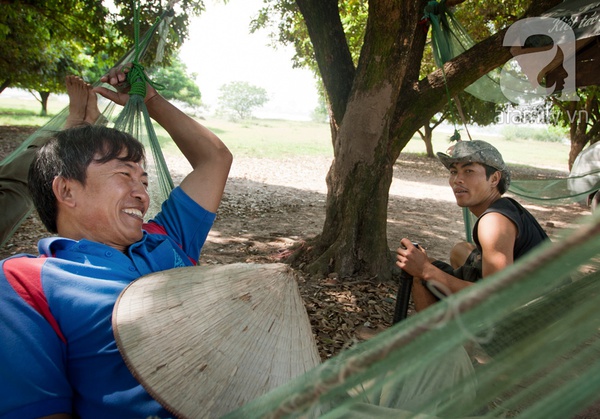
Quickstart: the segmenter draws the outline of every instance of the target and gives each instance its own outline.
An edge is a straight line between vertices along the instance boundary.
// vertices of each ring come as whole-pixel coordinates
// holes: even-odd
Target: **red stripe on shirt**
[[[143,226],[143,230],[151,234],[156,234],[167,235],[166,229],[162,226],[154,222],[149,222],[151,223],[145,223]]]
[[[156,234],[167,235],[166,229],[162,226],[154,222],[150,222],[143,225],[143,230],[150,234]],[[197,260],[193,259],[192,257],[188,256],[188,258],[193,265],[196,266],[197,264]],[[177,245],[183,250],[181,244]]]
[[[39,258],[33,258],[19,257],[5,260],[3,267],[6,278],[17,294],[28,304],[46,319],[59,338],[66,344],[66,340],[56,320],[51,312],[45,295],[43,290],[41,278],[41,271],[46,258],[42,256]]]

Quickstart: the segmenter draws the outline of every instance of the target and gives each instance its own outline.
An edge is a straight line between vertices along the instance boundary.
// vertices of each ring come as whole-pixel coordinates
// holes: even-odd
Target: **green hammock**
[[[135,45],[114,66],[118,66],[128,63],[133,63],[132,71],[128,75],[128,82],[133,86],[130,99],[124,108],[111,101],[105,100],[98,100],[102,116],[97,123],[101,122],[120,130],[130,133],[145,145],[147,165],[146,170],[149,175],[149,192],[151,200],[150,207],[146,215],[147,220],[159,212],[161,204],[168,196],[174,185],[164,158],[157,135],[144,103],[145,89],[145,82],[150,82],[143,74],[143,68],[140,63],[144,56],[152,39],[160,24],[172,14],[172,10],[165,11],[161,16],[141,38],[139,35],[139,14],[137,8],[134,15]],[[30,135],[22,144],[0,162],[0,165],[7,165],[19,158],[31,145],[43,145],[46,139],[54,133],[63,129],[69,110],[68,105],[43,126]],[[26,208],[0,245],[4,245],[33,210],[33,204],[27,195],[22,203]],[[94,86],[102,85],[114,90],[112,86],[97,81]],[[30,158],[26,158],[23,164],[29,164]]]
[[[424,16],[431,24],[432,35],[431,35],[434,60],[438,67],[443,68],[443,64],[471,48],[475,43],[466,30],[455,17],[451,10],[446,5],[446,0],[437,1],[433,0],[428,3],[425,9]],[[483,76],[465,89],[466,92],[482,100],[497,103],[506,103],[507,99],[502,93],[500,83],[500,70],[495,70]]]
[[[456,294],[327,361],[310,372],[230,413],[227,418],[288,418],[311,417],[340,418],[468,418],[475,417],[566,418],[571,417],[598,399],[600,392],[600,310],[600,276],[597,256],[600,252],[600,217],[582,219],[582,227],[565,235],[560,241],[541,246],[516,264]]]

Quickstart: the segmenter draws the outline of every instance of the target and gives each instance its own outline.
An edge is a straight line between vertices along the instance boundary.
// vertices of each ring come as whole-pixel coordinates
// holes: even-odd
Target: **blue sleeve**
[[[14,418],[37,417],[58,413],[72,413],[72,391],[68,381],[66,370],[66,346],[43,316],[30,305],[24,298],[28,298],[25,290],[21,289],[19,294],[9,282],[4,272],[4,261],[0,266],[0,390],[0,418]]]
[[[216,214],[206,210],[192,199],[178,186],[171,193],[169,197],[162,205],[161,212],[151,221],[155,222],[164,228],[168,236],[181,246],[185,253],[194,260],[198,259],[201,249],[204,244],[216,217]]]

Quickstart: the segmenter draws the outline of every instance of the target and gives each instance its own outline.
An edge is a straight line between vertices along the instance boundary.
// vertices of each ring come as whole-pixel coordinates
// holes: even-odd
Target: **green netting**
[[[575,160],[571,171],[569,175],[562,178],[530,180],[522,179],[513,180],[509,189],[513,194],[532,202],[552,205],[553,204],[566,204],[576,202],[580,202],[585,203],[588,197],[600,188],[600,143],[595,143],[582,151]]]
[[[598,190],[600,184],[594,183],[579,189],[573,189],[573,182],[577,180],[585,181],[589,179],[596,179],[600,174],[600,169],[588,172],[581,175],[568,177],[542,180],[527,180],[525,179],[513,181],[509,189],[511,193],[527,200],[558,205],[579,201],[584,202],[588,196]]]
[[[150,84],[157,89],[163,88],[154,84],[146,75],[142,66],[139,61],[143,52],[147,47],[148,40],[145,46],[139,42],[139,11],[136,7],[134,18],[135,41],[135,53],[131,62],[129,71],[127,75],[127,81],[130,86],[130,98],[114,123],[114,128],[127,132],[138,138],[151,153],[146,154],[147,163],[146,170],[149,176],[150,186],[148,190],[150,197],[150,207],[145,217],[150,218],[158,213],[162,204],[167,198],[174,186],[163,155],[160,144],[144,101],[146,94],[146,85]],[[153,27],[153,30],[158,27],[158,20]]]
[[[231,418],[343,417],[448,418],[485,417],[570,418],[600,397],[600,338],[598,328],[600,324],[600,279],[598,254],[600,250],[600,217],[581,219],[581,226],[557,242],[543,245],[512,266],[443,301],[325,362],[321,366],[229,414]]]
[[[447,8],[445,0],[438,2],[434,0],[429,2],[425,9],[424,17],[430,21],[432,33],[431,37],[434,60],[438,67],[443,68],[443,64],[456,57],[475,45],[475,43],[466,30],[455,17],[451,10]],[[502,92],[500,84],[500,69],[491,72],[480,78],[465,89],[466,92],[482,100],[489,101],[496,103],[508,103],[506,96]]]
[[[98,103],[99,109],[102,115],[96,123],[101,123],[130,133],[143,143],[146,149],[147,166],[146,170],[149,174],[149,192],[151,199],[151,205],[146,215],[147,220],[158,212],[161,204],[166,198],[173,187],[173,183],[171,178],[161,149],[159,140],[145,106],[142,96],[133,94],[126,106],[122,107],[112,102],[100,97]],[[24,152],[32,146],[39,146],[45,143],[46,139],[64,128],[66,120],[69,114],[69,107],[67,106],[44,125],[34,132],[10,154],[1,161],[0,165],[7,165],[12,163],[28,165],[31,161],[31,152],[26,156]],[[136,36],[135,46],[129,51],[116,63],[115,67],[134,62],[139,67],[159,24],[173,12],[169,8],[143,36],[138,36],[139,23],[136,10],[135,26],[136,30]],[[0,245],[4,245],[33,210],[33,204],[27,196],[23,196],[23,206],[27,209],[21,213],[21,219],[16,220],[10,231],[6,233],[4,240]],[[114,90],[112,86],[97,81],[92,85],[97,86],[101,85]]]

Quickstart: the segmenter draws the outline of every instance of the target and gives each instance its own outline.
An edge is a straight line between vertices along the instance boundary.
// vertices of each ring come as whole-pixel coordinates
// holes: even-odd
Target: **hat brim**
[[[295,273],[285,264],[233,264],[179,268],[147,275],[133,282],[120,295],[113,312],[113,328],[118,347],[127,365],[138,380],[155,399],[178,417],[220,417],[317,366],[320,360],[309,319],[299,293]]]
[[[448,169],[450,169],[453,164],[460,162],[464,162],[470,160],[467,158],[454,158],[446,154],[441,152],[436,152],[438,158],[444,166]]]
[[[489,163],[483,162],[477,159],[474,159],[472,155],[461,157],[452,157],[443,153],[439,152],[435,154],[437,154],[438,158],[444,166],[448,169],[453,165],[457,163],[464,163],[471,162],[489,166],[499,171],[503,172],[507,172],[507,167],[498,167],[494,165],[490,165]]]

